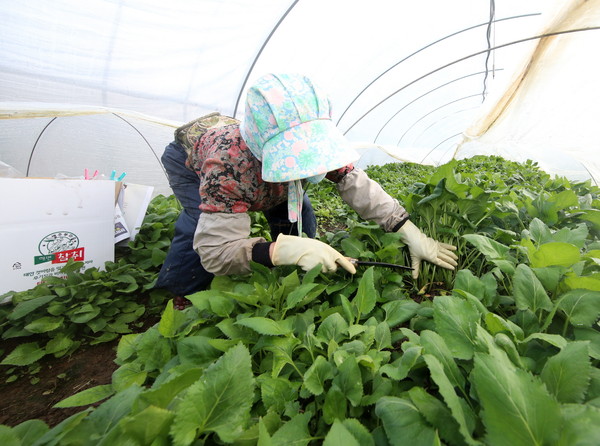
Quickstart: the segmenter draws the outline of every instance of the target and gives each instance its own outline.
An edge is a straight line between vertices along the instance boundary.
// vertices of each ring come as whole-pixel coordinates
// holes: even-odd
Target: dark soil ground
[[[118,366],[114,362],[118,340],[92,346],[88,345],[82,346],[70,355],[58,358],[52,356],[44,357],[39,361],[40,369],[36,374],[23,373],[16,381],[7,383],[8,371],[14,367],[0,366],[0,424],[12,426],[31,419],[39,419],[52,427],[86,407],[60,409],[51,407],[67,397],[86,389],[111,382],[111,375]],[[139,331],[144,331],[158,321],[158,316],[147,318]],[[2,341],[2,348],[7,353],[17,346],[18,342]],[[29,337],[24,342],[33,342],[36,340]],[[35,381],[40,380],[36,383],[32,384],[31,379]],[[23,371],[26,372],[26,367],[22,367]]]

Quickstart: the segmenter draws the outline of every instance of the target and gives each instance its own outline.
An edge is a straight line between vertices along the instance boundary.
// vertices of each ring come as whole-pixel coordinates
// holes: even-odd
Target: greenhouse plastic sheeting
[[[600,30],[600,0],[491,0],[424,0],[420,2],[336,0],[257,1],[185,0],[90,0],[84,3],[73,0],[11,2],[3,0],[0,15],[2,19],[0,55],[0,160],[27,176],[81,176],[84,168],[125,171],[129,181],[155,186],[155,193],[170,193],[160,157],[176,126],[212,111],[242,118],[244,91],[258,77],[268,72],[302,72],[317,81],[331,96],[336,124],[363,155],[359,165],[380,164],[398,159],[433,164],[480,153],[501,155],[515,160],[533,159],[549,172],[580,179],[600,180],[597,118],[600,90],[596,85]]]

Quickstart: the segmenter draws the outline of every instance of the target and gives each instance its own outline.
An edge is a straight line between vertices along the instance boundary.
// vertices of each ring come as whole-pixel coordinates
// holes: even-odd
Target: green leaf
[[[299,277],[298,272],[295,268],[291,273],[284,277],[281,281],[281,285],[289,292],[289,290],[294,289],[300,286],[301,283]]]
[[[305,273],[303,278],[302,280],[302,284],[306,284],[313,283],[316,278],[321,274],[321,266],[317,265],[310,270]]]
[[[177,341],[177,353],[181,364],[190,364],[205,367],[219,358],[222,352],[213,347],[210,343],[211,338],[204,336],[188,336]]]
[[[561,410],[564,422],[562,427],[560,440],[555,444],[558,446],[595,446],[599,444],[600,434],[600,408],[588,405],[574,404],[566,404],[561,407]]]
[[[267,410],[272,410],[278,413],[283,413],[285,409],[286,404],[296,400],[298,396],[298,383],[291,383],[288,379],[267,377],[266,376],[259,379],[262,399],[264,405]]]
[[[125,287],[121,286],[119,288],[119,292],[126,293],[130,293],[138,289],[137,283],[134,277],[128,274],[124,274],[120,275],[114,275],[110,278],[122,284],[129,284]]]
[[[600,359],[600,331],[592,328],[575,328],[574,331],[575,339],[579,341],[589,341],[589,354],[592,358],[596,359]]]
[[[566,268],[561,266],[548,266],[550,267],[538,268],[532,268],[532,270],[536,276],[540,281],[546,290],[551,291],[555,290],[566,271]]]
[[[117,361],[123,361],[131,357],[136,351],[136,342],[141,335],[142,334],[129,334],[121,337],[118,344],[117,349],[117,356],[116,354]]]
[[[244,326],[253,330],[260,334],[272,336],[286,335],[292,332],[291,324],[287,321],[275,321],[269,318],[261,317],[248,317],[237,321],[236,324]]]
[[[21,441],[14,429],[8,426],[0,425],[0,443],[4,446],[22,446]]]
[[[95,345],[106,342],[110,342],[118,337],[118,333],[104,332],[98,337],[97,337],[90,341],[90,345]]]
[[[587,393],[586,398],[586,402],[594,405],[600,408],[598,404],[600,401],[600,368],[593,367],[592,370],[590,384]],[[595,403],[591,401],[596,400]]]
[[[494,341],[496,345],[502,349],[508,356],[511,361],[518,367],[524,368],[522,360],[520,355],[514,343],[511,338],[504,333],[497,333],[494,337]]]
[[[272,446],[272,442],[270,434],[264,422],[262,416],[259,420],[258,427],[259,425],[259,430],[257,446]]]
[[[60,445],[64,437],[81,426],[84,420],[88,421],[88,417],[92,409],[88,408],[73,415],[62,421],[58,424],[44,433],[37,441],[34,445]],[[89,441],[89,437],[83,440],[80,444]]]
[[[326,436],[323,445],[326,446],[362,446],[358,441],[352,434],[341,422],[336,420],[333,424]]]
[[[565,288],[573,290],[576,289],[583,289],[596,291],[600,291],[600,277],[596,274],[592,276],[578,276],[574,274],[568,274],[564,279],[561,284],[565,286]]]
[[[356,419],[350,418],[346,418],[342,423],[347,430],[358,440],[361,446],[375,446],[374,440],[371,434],[368,429],[364,426]]]
[[[551,196],[549,201],[553,204],[554,209],[558,210],[562,210],[571,207],[578,206],[578,197],[576,193],[572,190],[564,190],[560,192]]]
[[[589,356],[587,342],[570,342],[557,354],[549,359],[544,366],[540,376],[550,392],[555,395],[559,402],[564,403],[579,403],[583,402],[590,382],[592,365]]]
[[[301,343],[298,339],[292,337],[278,338],[272,337],[274,338],[268,338],[264,341],[263,348],[268,351],[272,352],[273,356],[272,376],[277,377],[285,365],[289,364],[295,367],[294,362],[292,358],[292,354],[297,345]]]
[[[89,426],[93,426],[95,431],[99,434],[100,438],[109,440],[108,435],[114,436],[116,432],[110,433],[125,416],[130,413],[134,402],[142,390],[139,386],[133,385],[121,391],[119,391],[109,399],[103,403],[96,409],[89,414],[88,418],[89,424],[83,422],[80,426],[86,424]],[[89,437],[85,430],[76,432],[87,441],[89,441]],[[108,444],[114,444],[113,442],[107,441]],[[101,440],[96,443],[102,444]]]
[[[300,305],[313,300],[317,297],[326,289],[326,285],[322,285],[314,283],[307,283],[299,286],[287,295],[285,309],[291,309],[295,308]]]
[[[17,320],[29,314],[38,308],[46,304],[56,298],[55,294],[48,296],[43,296],[32,299],[18,303],[14,308],[8,315],[8,320]]]
[[[480,319],[480,315],[474,306],[468,301],[459,299],[455,296],[437,296],[434,300],[434,319],[438,334],[445,340],[454,358],[462,359],[471,359],[473,355],[476,336],[476,329],[477,323]]]
[[[156,326],[154,326],[143,334],[139,339],[137,343],[137,347],[138,361],[140,361],[146,371],[158,370],[171,359],[173,354],[171,350],[172,342],[168,339],[161,336]]]
[[[425,420],[417,408],[411,401],[401,398],[390,396],[384,396],[377,401],[376,406],[375,413],[382,421],[389,442],[391,446],[403,446],[407,445],[416,446],[432,446],[440,443],[436,432]]]
[[[397,300],[385,303],[382,307],[386,313],[386,318],[385,320],[391,329],[411,319],[416,314],[420,307],[420,304],[412,300]]]
[[[45,349],[39,347],[38,342],[32,342],[19,345],[9,354],[4,358],[0,365],[8,365],[23,366],[31,364],[42,358],[46,354]]]
[[[376,344],[375,347],[379,350],[383,350],[392,347],[391,340],[391,334],[389,326],[384,322],[380,322],[375,329],[374,338]]]
[[[85,304],[68,313],[70,320],[75,323],[86,323],[93,319],[100,314],[101,309],[90,304]]]
[[[102,330],[106,327],[108,322],[106,319],[102,318],[96,318],[87,322],[87,326],[95,333],[97,333]]]
[[[45,346],[46,354],[54,354],[66,351],[74,344],[73,340],[68,337],[64,332],[59,332],[55,337],[49,340]]]
[[[558,231],[553,234],[553,240],[549,241],[570,243],[576,246],[580,249],[584,248],[586,244],[586,240],[589,235],[589,231],[586,224],[582,223],[574,227],[564,227]]]
[[[325,381],[333,378],[333,366],[324,357],[319,355],[307,370],[304,375],[304,385],[313,395],[319,395],[323,393]]]
[[[333,380],[333,384],[336,385],[350,402],[355,407],[359,405],[363,395],[363,383],[360,368],[356,360],[353,356],[349,356],[338,368],[338,373]]]
[[[144,384],[147,376],[147,372],[141,368],[141,364],[138,362],[134,362],[130,363],[126,363],[115,370],[112,375],[112,385],[117,392],[123,391],[132,386],[136,385],[140,386]]]
[[[526,446],[548,444],[555,444],[560,430],[561,421],[559,404],[548,392],[541,381],[524,370],[516,368],[503,351],[495,347],[489,353],[476,353],[474,369],[470,375],[483,410],[482,419],[487,431],[486,438],[487,443],[502,446]]]
[[[342,240],[341,243],[342,248],[345,255],[354,258],[359,258],[363,256],[363,254],[366,250],[365,246],[363,242],[356,238],[349,237]]]
[[[506,320],[494,313],[489,312],[485,314],[484,319],[487,330],[493,335],[503,332],[510,334],[512,338],[519,341],[523,339],[524,333],[522,329],[512,321]]]
[[[485,236],[476,234],[467,234],[462,236],[466,240],[473,245],[488,259],[507,259],[510,248]]]
[[[153,248],[152,251],[151,257],[152,263],[152,265],[156,266],[160,266],[163,264],[167,254],[165,250],[157,248]]]
[[[444,339],[438,333],[428,330],[423,330],[420,335],[421,344],[423,348],[423,353],[432,355],[437,358],[442,365],[445,373],[452,385],[465,390],[465,378],[450,353],[450,351]]]
[[[413,346],[406,349],[401,357],[391,364],[386,364],[381,367],[380,372],[388,376],[397,382],[405,379],[421,357],[423,348],[420,346]]]
[[[34,320],[23,328],[33,333],[45,333],[56,329],[60,327],[63,323],[64,318],[62,317],[47,316]]]
[[[348,327],[348,334],[350,338],[353,338],[365,332],[367,328],[363,325],[352,325]]]
[[[106,385],[100,385],[84,390],[66,398],[55,404],[52,408],[63,408],[83,406],[92,404],[107,398],[115,393],[115,391],[110,383]]]
[[[21,328],[17,326],[12,326],[2,333],[2,339],[9,339],[13,338],[30,336],[31,334],[32,333],[28,331]]]
[[[523,332],[524,336],[543,330],[540,322],[535,314],[530,310],[516,310],[509,320],[518,326]],[[555,313],[550,313],[551,316]]]
[[[333,340],[340,342],[348,332],[349,325],[344,318],[338,313],[333,313],[326,317],[320,325],[317,334],[318,338],[326,342]]]
[[[572,325],[580,326],[591,327],[593,323],[597,321],[600,313],[600,291],[580,290],[575,290],[569,291],[560,297],[558,308],[564,312]]]
[[[313,415],[309,411],[295,416],[290,420],[281,426],[272,436],[271,441],[272,446],[282,446],[286,445],[301,446],[307,446],[313,439],[308,430],[308,424]]]
[[[180,373],[172,373],[168,381],[159,384],[155,381],[154,388],[143,390],[134,404],[133,411],[138,412],[151,405],[162,408],[167,408],[176,399],[180,393],[185,390],[200,378],[204,370],[199,367],[187,369]]]
[[[222,317],[227,317],[234,311],[235,307],[235,302],[229,296],[225,295],[221,296],[217,295],[215,296],[209,296],[209,302],[210,310],[216,315]]]
[[[529,309],[536,314],[540,308],[548,311],[552,310],[553,305],[543,286],[534,273],[527,265],[519,264],[516,269],[513,280],[513,291],[517,308],[521,310]]]
[[[325,395],[325,399],[322,410],[323,415],[323,419],[327,424],[331,424],[336,420],[343,420],[346,418],[347,408],[347,401],[343,393],[336,386],[332,386]]]
[[[366,315],[372,311],[378,298],[378,294],[374,285],[374,267],[369,267],[364,273],[359,282],[357,293],[352,302],[358,310],[357,321],[360,320],[361,315]]]
[[[173,300],[169,300],[166,305],[158,325],[158,330],[161,335],[167,338],[175,337],[174,336],[176,332],[175,321],[175,312],[173,302]]]
[[[14,427],[14,431],[20,439],[22,445],[28,445],[33,444],[49,430],[49,428],[47,424],[41,420],[34,419],[32,420],[28,420],[19,424]],[[0,444],[7,445],[2,441],[0,441]]]
[[[587,210],[583,210],[579,211],[579,213],[578,218],[593,223],[596,228],[600,230],[600,210],[592,209],[585,209]]]
[[[546,243],[547,242],[552,241],[551,238],[552,234],[549,228],[543,221],[536,217],[537,218],[533,218],[528,228],[530,237],[538,244]]]
[[[475,276],[470,270],[461,270],[457,272],[454,284],[454,290],[461,290],[477,297],[480,301],[489,306],[492,305],[494,297],[495,297],[497,284],[492,274],[488,273],[480,278]]]
[[[260,284],[256,283],[255,284],[256,289],[251,292],[248,291],[243,294],[236,292],[222,292],[222,294],[238,302],[245,304],[254,306],[259,305],[260,297],[258,293],[261,289],[263,293],[267,293],[264,287],[263,289]],[[200,292],[203,293],[204,291]]]
[[[176,411],[176,417],[171,428],[171,433],[175,445],[189,445],[200,435],[209,432],[215,432],[224,442],[231,442],[241,433],[249,416],[254,396],[254,382],[250,355],[248,349],[243,344],[239,344],[225,353],[219,360],[207,368],[200,380],[191,386],[181,401]]]
[[[573,244],[561,242],[552,242],[541,245],[538,249],[528,253],[529,255],[530,263],[532,268],[539,268],[556,265],[569,267],[573,265],[581,260],[581,255],[578,248]]]
[[[125,418],[119,423],[122,434],[120,439],[123,443],[130,442],[137,445],[148,445],[161,438],[166,439],[172,421],[175,415],[174,413],[165,409],[153,406],[149,406],[140,412],[134,415]]]
[[[165,308],[161,316],[161,318],[158,324],[158,331],[163,337],[167,338],[171,338],[175,337],[181,325],[186,319],[186,314],[183,312],[174,310],[173,301],[169,300],[165,306]]]
[[[258,417],[258,420],[248,427],[244,431],[236,440],[233,444],[239,446],[248,445],[246,446],[255,445],[268,446],[272,444],[271,441],[270,432],[274,432],[281,424],[281,419],[279,415],[271,411],[264,416]],[[255,417],[252,421],[256,421]]]
[[[567,340],[563,337],[559,335],[550,334],[546,333],[533,333],[518,343],[526,344],[532,340],[536,339],[544,341],[554,346],[563,349],[567,344]]]
[[[437,385],[439,391],[459,426],[459,431],[468,445],[477,445],[482,444],[472,437],[472,431],[467,424],[467,420],[472,417],[470,413],[465,413],[467,406],[456,393],[451,382],[446,375],[442,364],[435,356],[426,354],[423,357],[430,371],[431,376],[433,380]]]
[[[252,304],[256,303],[256,298],[254,297],[243,296],[237,293],[225,292],[213,289],[198,292],[187,296],[187,297],[198,310],[205,311],[209,311],[221,317],[228,317],[235,307],[235,305],[232,299]]]
[[[56,302],[54,302],[47,306],[46,311],[50,314],[54,316],[58,316],[62,314],[67,310],[66,306],[62,303]]]
[[[465,442],[462,435],[460,434],[458,424],[445,404],[437,398],[430,394],[421,387],[416,386],[411,388],[408,392],[411,400],[418,409],[422,415],[432,426],[438,430],[442,440],[451,445],[459,445]]]

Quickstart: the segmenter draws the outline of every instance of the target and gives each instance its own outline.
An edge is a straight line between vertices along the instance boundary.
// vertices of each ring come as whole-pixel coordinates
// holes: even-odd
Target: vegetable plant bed
[[[253,263],[251,275],[215,277],[209,289],[187,296],[193,305],[182,311],[175,311],[171,299],[163,306],[159,322],[138,333],[124,333],[117,344],[111,381],[76,392],[56,404],[73,415],[53,427],[36,418],[11,427],[0,425],[0,435],[16,444],[204,445],[212,444],[259,445],[452,445],[549,445],[600,444],[600,189],[587,182],[576,183],[542,173],[532,162],[521,165],[493,157],[452,162],[429,171],[399,164],[372,172],[390,193],[404,204],[416,225],[433,238],[458,246],[459,262],[455,272],[424,264],[417,280],[408,272],[375,267],[359,267],[356,276],[340,270],[333,274],[321,274],[319,265],[309,272],[290,266],[270,269]],[[308,190],[315,208],[341,215],[344,231],[333,225],[319,237],[348,257],[379,262],[409,265],[406,251],[397,233],[385,233],[376,225],[361,221],[333,197],[331,186],[324,183]],[[265,226],[259,217],[253,217],[252,234],[262,234]],[[34,305],[26,303],[11,314],[16,321]],[[23,325],[18,331],[40,327],[40,321]],[[137,258],[147,262],[150,250]],[[3,362],[19,361],[15,355]],[[411,168],[419,174],[410,178]]]
[[[40,361],[35,368],[39,370],[34,374],[26,374],[15,381],[6,383],[3,379],[0,385],[0,424],[13,426],[31,419],[41,419],[50,426],[54,426],[68,417],[81,410],[81,408],[64,409],[52,408],[56,403],[73,394],[97,385],[111,383],[111,376],[117,366],[114,362],[116,345],[119,341],[115,340],[110,342],[78,349],[70,355],[59,358],[47,357]],[[6,370],[10,368],[5,366],[1,368]]]
[[[54,426],[75,413],[79,412],[82,408],[52,408],[55,404],[71,395],[95,386],[110,383],[112,374],[117,367],[114,361],[118,339],[94,345],[87,344],[62,357],[46,356],[29,367],[20,368],[8,366],[0,366],[0,372],[3,378],[0,382],[0,424],[13,426],[31,419],[41,419],[50,426]],[[159,318],[155,315],[141,317],[141,327],[136,330],[139,332],[144,331],[156,323]],[[25,341],[21,339],[11,339],[1,344],[9,352]],[[27,342],[42,342],[35,338],[28,338]]]

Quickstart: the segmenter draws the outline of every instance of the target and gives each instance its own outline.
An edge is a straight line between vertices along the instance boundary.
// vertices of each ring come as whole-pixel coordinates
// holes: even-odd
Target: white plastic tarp
[[[215,110],[241,119],[245,89],[259,76],[268,72],[300,72],[312,77],[329,92],[334,108],[334,120],[350,141],[363,147],[363,164],[399,159],[434,164],[478,153],[497,153],[509,158],[526,156],[538,161],[568,160],[544,165],[556,172],[582,177],[600,178],[594,166],[598,164],[597,135],[594,124],[600,90],[596,86],[599,0],[471,0],[373,1],[343,0],[249,1],[197,0],[89,0],[85,2],[70,0],[13,2],[0,0],[0,99],[0,160],[30,176],[82,176],[83,168],[124,171],[131,182],[154,185],[156,193],[170,193],[159,159],[176,126]],[[507,107],[495,107],[523,70],[532,54],[536,57],[531,80],[520,81]],[[579,30],[555,37],[550,45],[536,38],[551,29]],[[495,113],[494,126],[474,124],[484,122],[489,113]],[[555,114],[558,106],[578,112]]]

